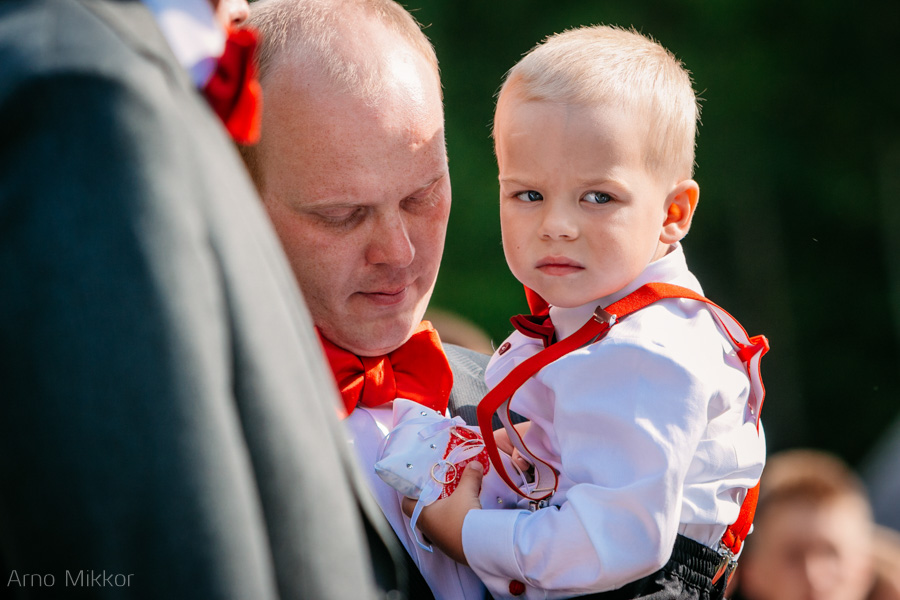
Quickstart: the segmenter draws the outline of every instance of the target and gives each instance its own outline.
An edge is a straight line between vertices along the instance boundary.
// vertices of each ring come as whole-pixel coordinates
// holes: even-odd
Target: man
[[[338,402],[289,266],[225,130],[197,91],[212,71],[225,39],[208,0],[6,0],[0,3],[0,275],[0,338],[3,350],[0,371],[0,573],[3,597],[231,598],[237,599],[376,598],[358,503],[367,503],[332,407]]]
[[[438,553],[430,554],[417,547],[395,492],[376,477],[372,467],[385,431],[392,426],[392,401],[398,397],[411,398],[443,411],[450,402],[450,411],[474,423],[475,405],[484,393],[483,369],[487,356],[445,345],[446,359],[432,332],[420,325],[437,276],[450,208],[450,186],[444,136],[442,102],[436,56],[412,16],[392,0],[263,0],[252,5],[250,23],[260,31],[263,40],[259,64],[265,103],[260,144],[243,153],[299,282],[342,391],[350,436],[379,504],[437,597],[451,598],[483,593],[472,573]]]

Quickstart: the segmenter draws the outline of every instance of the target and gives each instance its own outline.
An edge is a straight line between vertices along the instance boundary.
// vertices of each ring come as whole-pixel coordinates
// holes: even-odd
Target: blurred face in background
[[[249,5],[247,0],[213,0],[212,2],[217,19],[224,29],[237,26],[246,21],[249,17]]]
[[[742,595],[748,600],[864,600],[873,583],[872,550],[872,525],[870,513],[862,500],[854,497],[838,497],[824,503],[786,502],[769,507],[763,519],[756,522],[750,545],[739,563],[739,584]]]

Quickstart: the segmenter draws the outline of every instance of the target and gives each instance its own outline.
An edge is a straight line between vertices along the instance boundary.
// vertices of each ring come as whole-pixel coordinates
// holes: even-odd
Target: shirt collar
[[[683,249],[680,243],[676,243],[668,254],[661,258],[648,264],[642,272],[626,286],[614,293],[581,306],[570,308],[550,307],[550,316],[557,334],[557,339],[563,339],[576,331],[590,319],[597,306],[605,307],[623,298],[647,283],[658,282],[677,284],[703,295],[703,291],[698,281],[688,269]]]
[[[142,0],[152,13],[158,25],[179,63],[188,71],[196,87],[201,88],[206,84],[213,72],[218,58],[224,52],[225,34],[215,17],[214,12],[209,0]]]

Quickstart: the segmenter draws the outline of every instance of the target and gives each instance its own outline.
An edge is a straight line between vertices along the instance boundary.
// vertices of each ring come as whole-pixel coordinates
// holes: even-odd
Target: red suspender
[[[598,307],[590,320],[575,333],[532,356],[516,367],[482,399],[477,409],[478,423],[481,429],[488,454],[497,472],[510,488],[523,497],[537,503],[548,500],[555,492],[558,485],[558,475],[550,465],[530,452],[510,422],[509,402],[517,390],[531,377],[545,366],[574,350],[601,340],[616,322],[659,300],[669,298],[684,298],[704,302],[737,350],[737,354],[744,364],[751,383],[748,408],[757,425],[765,393],[759,371],[760,359],[770,349],[765,336],[749,337],[743,327],[723,309],[692,290],[671,284],[650,283],[603,309]],[[535,466],[535,482],[528,493],[522,491],[510,478],[501,461],[491,426],[492,416],[497,410],[512,443]],[[722,543],[735,554],[739,551],[753,521],[758,493],[758,485],[747,492],[736,522],[727,528]]]
[[[740,512],[736,521],[726,529],[721,542],[736,556],[739,552],[743,543],[750,531],[755,513],[759,492],[759,482],[757,485],[749,489],[741,506]]]

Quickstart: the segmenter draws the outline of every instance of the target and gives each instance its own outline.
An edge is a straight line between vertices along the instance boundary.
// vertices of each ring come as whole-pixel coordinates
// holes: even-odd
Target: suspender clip
[[[598,306],[595,310],[593,314],[593,319],[599,323],[606,324],[610,327],[615,324],[618,317],[614,314],[609,313],[602,308]]]
[[[538,500],[533,500],[529,502],[529,509],[531,512],[535,512],[540,509],[548,507],[550,505],[549,498]]]
[[[733,552],[720,540],[718,551],[720,557],[720,561],[715,574],[712,579],[712,583],[714,587],[719,588],[724,592],[737,565],[737,558]]]

